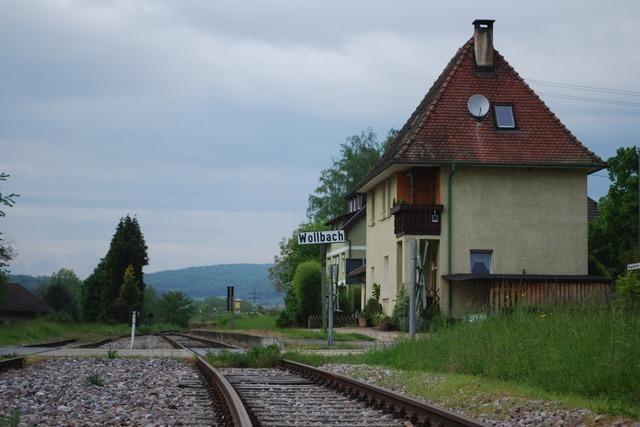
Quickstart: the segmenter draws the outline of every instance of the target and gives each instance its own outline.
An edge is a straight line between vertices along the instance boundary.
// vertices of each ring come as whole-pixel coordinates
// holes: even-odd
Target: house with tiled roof
[[[0,301],[0,323],[17,321],[30,320],[37,316],[49,313],[53,310],[48,304],[23,286],[17,283],[7,283],[4,288],[2,301]]]
[[[374,282],[381,285],[381,301],[385,314],[391,314],[399,288],[410,282],[410,240],[419,241],[418,267],[419,299],[423,305],[436,304],[444,311],[457,316],[478,306],[502,307],[518,302],[539,303],[559,299],[580,301],[591,296],[607,297],[609,289],[607,282],[587,275],[587,175],[606,167],[605,163],[578,140],[562,123],[493,46],[493,20],[475,20],[473,37],[459,49],[405,124],[376,167],[360,184],[356,191],[367,195],[366,233],[367,251],[366,282],[369,297]]]
[[[359,298],[355,298],[356,307],[351,307],[358,311],[364,306],[364,293],[361,288],[363,274],[356,274],[364,269],[366,262],[366,195],[361,193],[349,194],[346,199],[348,208],[346,213],[330,219],[326,224],[333,230],[343,230],[345,234],[345,242],[329,243],[326,249],[326,266],[337,265],[337,286],[349,286],[351,290],[358,294]],[[337,304],[339,310],[341,302],[338,298]]]

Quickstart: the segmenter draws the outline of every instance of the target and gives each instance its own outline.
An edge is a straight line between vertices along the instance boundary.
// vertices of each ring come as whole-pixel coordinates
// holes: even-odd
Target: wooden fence
[[[536,306],[557,304],[562,305],[575,305],[590,302],[609,302],[611,295],[611,284],[604,281],[599,282],[551,281],[526,281],[515,279],[499,279],[489,281],[489,309],[495,310],[518,305],[525,305]]]

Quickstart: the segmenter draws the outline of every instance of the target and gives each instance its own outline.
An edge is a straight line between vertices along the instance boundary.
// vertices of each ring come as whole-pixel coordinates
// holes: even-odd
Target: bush
[[[399,331],[408,332],[409,326],[409,312],[410,308],[409,295],[404,286],[401,286],[398,291],[396,299],[396,303],[392,312],[391,321],[394,327]]]
[[[293,287],[289,285],[285,290],[284,300],[285,306],[284,310],[280,313],[276,321],[276,326],[280,328],[294,327],[297,323],[297,299]]]
[[[633,271],[629,271],[618,277],[615,284],[614,299],[614,303],[617,307],[630,314],[640,314],[640,274]]]
[[[157,305],[158,313],[158,320],[162,322],[178,325],[187,328],[190,319],[194,312],[194,307],[191,300],[186,295],[179,291],[168,291],[163,294]]]
[[[368,325],[373,325],[374,326],[378,324],[382,317],[382,307],[380,303],[375,299],[372,296],[368,301],[363,311],[363,315],[366,320]]]
[[[372,296],[368,299],[364,309],[363,308],[362,314],[366,321],[368,326],[375,326],[381,321],[383,317],[382,312],[383,311],[382,306],[379,302],[380,292],[380,285],[374,283],[372,287]]]
[[[276,326],[279,328],[286,328],[293,327],[295,324],[295,319],[292,319],[289,312],[285,309],[279,314],[276,320]]]
[[[307,261],[300,264],[296,269],[293,279],[293,287],[297,303],[297,319],[299,324],[304,324],[309,315],[316,315],[321,313],[321,282],[322,268],[317,261]]]
[[[90,375],[85,378],[85,384],[88,385],[93,385],[99,387],[105,386],[104,385],[104,381],[100,375],[96,373]]]
[[[72,315],[66,312],[60,311],[56,312],[53,312],[53,313],[42,316],[42,320],[47,321],[58,323],[71,323],[75,322],[75,320]]]

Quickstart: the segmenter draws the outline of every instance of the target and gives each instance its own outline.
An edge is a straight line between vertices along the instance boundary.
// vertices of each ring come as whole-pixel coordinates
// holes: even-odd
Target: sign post
[[[416,276],[417,252],[417,241],[414,239],[410,239],[410,258],[409,295],[409,334],[412,339],[415,338],[416,328]]]
[[[234,311],[234,287],[232,286],[227,286],[227,296],[226,305],[227,311],[231,311],[231,327],[233,330],[234,326],[234,316],[235,318]]]
[[[334,284],[337,280],[337,265],[331,264],[330,273],[331,271],[328,292],[328,341],[327,343],[330,348],[334,344],[333,329],[334,324],[333,313],[334,299],[333,294],[333,290]]]
[[[133,349],[134,343],[135,334],[136,322],[136,310],[132,311],[132,319],[131,336],[130,349]]]
[[[322,329],[323,333],[327,331],[327,312],[325,308],[326,298],[327,270],[326,272],[326,245],[322,244],[324,245],[320,245],[321,249],[320,253],[321,259],[321,315]]]
[[[331,265],[327,279],[325,281],[326,267],[326,258],[325,251],[321,251],[322,255],[322,260],[321,289],[323,330],[325,330],[325,320],[326,318],[324,289],[325,291],[325,282],[327,282],[328,296],[327,306],[328,318],[328,346],[331,347],[334,341],[333,336],[333,290],[334,280],[337,284],[337,266]],[[325,245],[327,244],[344,242],[346,238],[344,230],[334,230],[330,231],[324,231],[302,232],[298,232],[298,244],[302,245],[315,244]]]

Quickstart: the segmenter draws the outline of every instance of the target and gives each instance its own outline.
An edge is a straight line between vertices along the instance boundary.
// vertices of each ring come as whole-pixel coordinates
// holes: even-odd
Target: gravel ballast
[[[191,364],[171,359],[56,359],[39,362],[22,369],[0,373],[0,416],[8,416],[13,409],[21,413],[21,425],[76,425],[91,426],[114,425],[141,425],[150,426],[173,425],[214,425],[216,421],[213,407],[196,368]]]
[[[451,407],[443,402],[432,401],[428,402],[443,406],[447,409],[467,416],[476,417],[488,425],[501,427],[514,426],[591,426],[640,427],[640,423],[632,420],[621,417],[604,416],[582,408],[568,408],[558,401],[530,400],[508,396],[477,396],[467,402],[467,406],[459,407]],[[325,364],[319,368],[375,385],[424,401],[423,397],[409,394],[397,370],[367,365],[345,364]],[[445,374],[424,373],[422,380],[426,388],[445,379]]]

